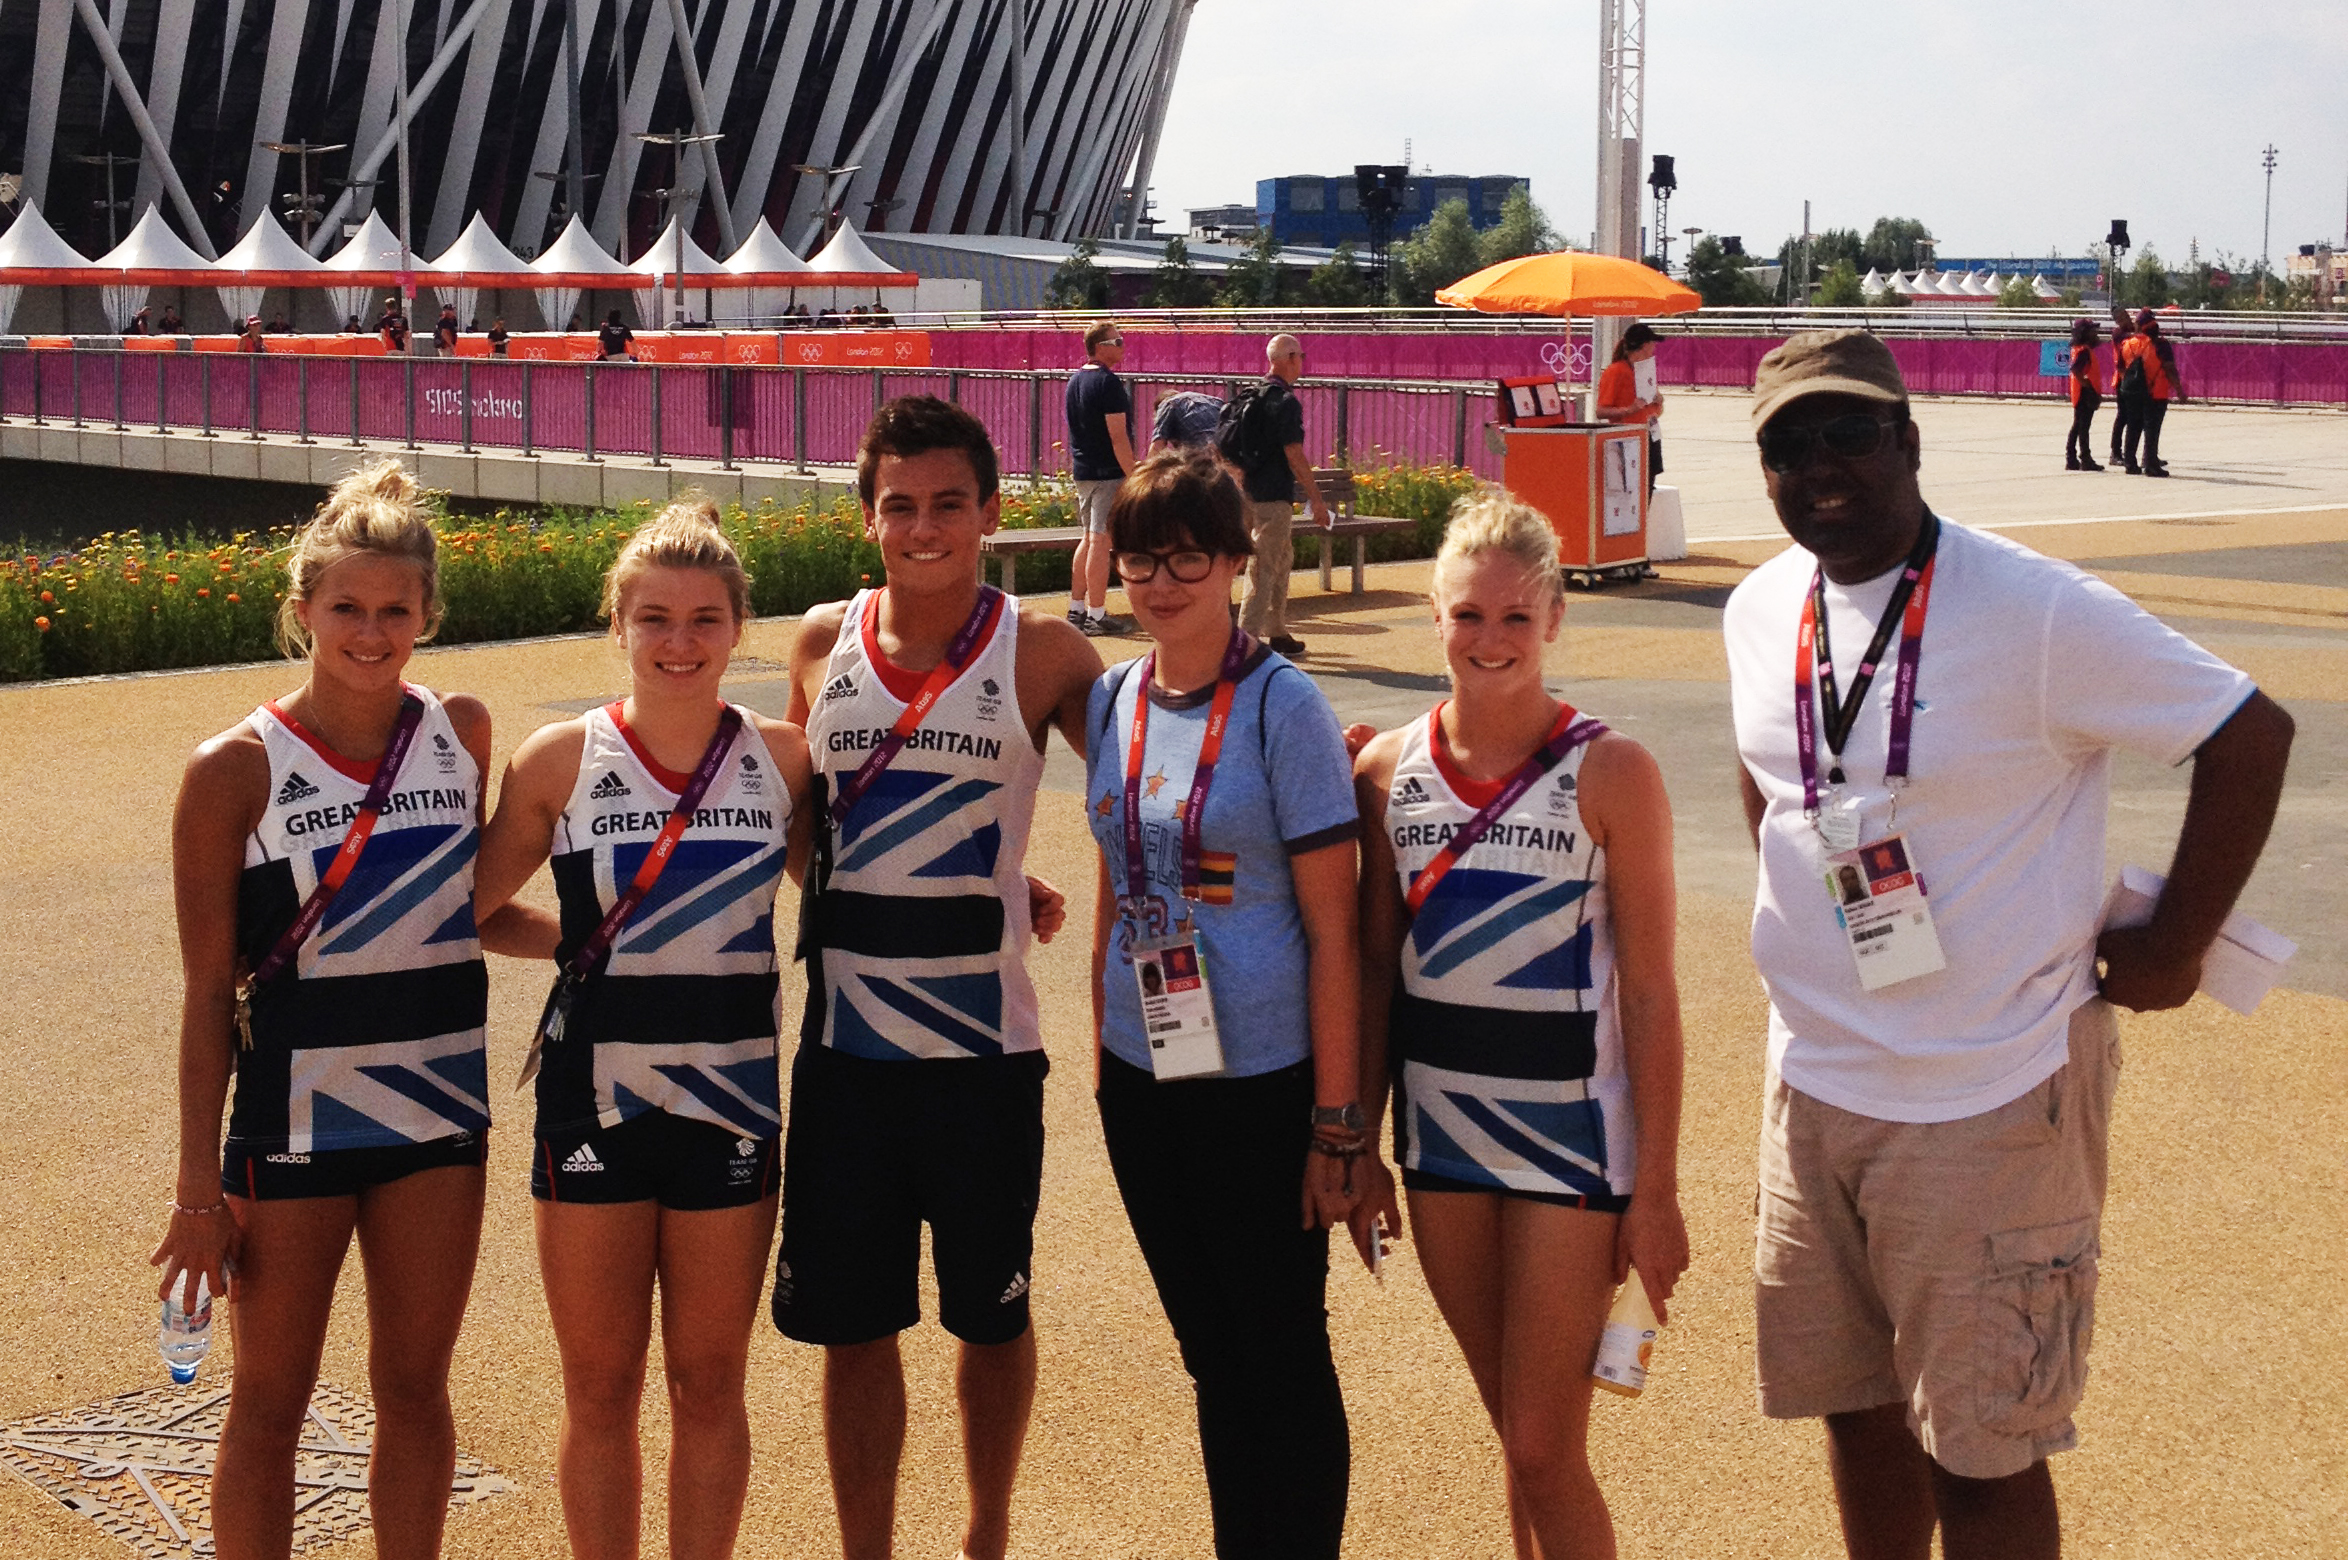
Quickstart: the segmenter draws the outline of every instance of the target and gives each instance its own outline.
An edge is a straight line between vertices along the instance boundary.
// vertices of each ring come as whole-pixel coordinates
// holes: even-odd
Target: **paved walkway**
[[[2057,1463],[2074,1547],[2124,1557],[2337,1555],[2348,1526],[2348,1340],[2333,1320],[2348,1277],[2348,981],[2338,928],[2348,923],[2348,510],[2241,520],[2082,525],[2027,532],[2031,544],[2084,561],[2249,668],[2296,712],[2302,736],[2283,819],[2245,908],[2307,944],[2288,990],[2247,1021],[2200,1001],[2176,1014],[2128,1020],[2100,1330],[2080,1450]],[[0,916],[0,1010],[11,1015],[0,1093],[21,1103],[1,1149],[0,1424],[157,1381],[147,1256],[171,1180],[177,979],[165,849],[179,754],[294,679],[274,666],[0,691],[0,821],[11,852]],[[1673,791],[1683,897],[1679,938],[1690,1049],[1684,1191],[1697,1254],[1645,1400],[1598,1406],[1595,1452],[1629,1556],[1831,1556],[1839,1551],[1816,1427],[1763,1422],[1751,1401],[1750,1206],[1764,1007],[1743,945],[1752,871],[1736,809],[1717,624],[1720,597],[1772,544],[1701,543],[1698,556],[1638,590],[1575,594],[1554,671],[1573,696],[1654,747]],[[1187,1387],[1111,1182],[1087,1095],[1086,928],[1080,924],[1036,959],[1054,1073],[1036,1291],[1044,1375],[1019,1508],[1017,1554],[1152,1559],[1209,1552]],[[1505,1555],[1497,1451],[1406,1244],[1383,1289],[1341,1262],[1330,1304],[1356,1440],[1350,1555],[1415,1559]],[[562,1552],[552,1471],[559,1388],[530,1242],[526,1101],[501,1096],[484,1259],[456,1371],[461,1442],[519,1487],[452,1520],[448,1554],[494,1560]],[[1441,669],[1415,564],[1377,568],[1365,597],[1300,595],[1297,622],[1322,685],[1347,715],[1394,723],[1436,698]],[[818,1358],[760,1325],[751,1358],[755,1472],[742,1554],[780,1559],[837,1552],[817,1419]],[[501,755],[532,728],[622,688],[625,668],[601,639],[429,651],[417,675],[489,701]],[[934,1325],[909,1336],[914,1414],[901,1518],[907,1556],[951,1554],[959,1499],[948,1349]],[[121,1552],[85,1522],[0,1474],[0,1554],[101,1560]],[[2162,865],[2185,777],[2124,764],[2118,772],[2112,857]],[[1079,774],[1056,746],[1031,863],[1091,900]],[[510,1079],[544,988],[543,971],[492,960],[492,1076]],[[779,708],[788,623],[752,627],[734,692]],[[354,1275],[325,1353],[328,1382],[364,1387],[363,1336]],[[656,1388],[647,1406],[648,1510],[662,1509],[665,1423]],[[1705,443],[1681,402],[1675,450]]]

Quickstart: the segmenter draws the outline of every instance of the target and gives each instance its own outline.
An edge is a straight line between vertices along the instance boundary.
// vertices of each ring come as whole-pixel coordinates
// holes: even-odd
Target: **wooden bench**
[[[1333,513],[1334,523],[1327,531],[1311,525],[1309,511],[1298,518],[1295,534],[1317,540],[1319,584],[1324,593],[1332,589],[1333,542],[1351,540],[1351,594],[1360,595],[1365,590],[1366,542],[1371,535],[1416,531],[1419,521],[1407,518],[1357,515],[1354,511],[1357,484],[1348,468],[1327,468],[1314,470],[1315,485]],[[1084,533],[1080,526],[1000,530],[982,539],[982,553],[1000,559],[1002,589],[1015,595],[1017,560],[1023,554],[1055,552],[1073,553]]]
[[[1298,519],[1298,533],[1317,538],[1319,584],[1323,592],[1331,590],[1333,541],[1343,537],[1351,540],[1351,594],[1360,595],[1365,590],[1366,542],[1371,535],[1417,531],[1419,521],[1410,518],[1357,515],[1354,511],[1357,484],[1350,468],[1315,468],[1313,475],[1321,497],[1332,511],[1333,523],[1327,531],[1311,525],[1309,511]]]

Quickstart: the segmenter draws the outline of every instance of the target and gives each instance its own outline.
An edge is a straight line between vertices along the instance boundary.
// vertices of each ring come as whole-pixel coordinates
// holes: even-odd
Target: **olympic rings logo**
[[[1567,343],[1552,340],[1543,344],[1540,349],[1541,361],[1554,377],[1571,380],[1586,377],[1591,365],[1591,344],[1584,342]]]

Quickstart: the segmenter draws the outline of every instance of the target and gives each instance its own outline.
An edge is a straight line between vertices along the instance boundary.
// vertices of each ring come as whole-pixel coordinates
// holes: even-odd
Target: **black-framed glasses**
[[[1841,459],[1865,459],[1881,451],[1886,433],[1900,425],[1901,419],[1881,414],[1852,413],[1812,426],[1768,426],[1757,436],[1762,462],[1771,471],[1784,474],[1806,463],[1817,449]]]
[[[1213,554],[1193,548],[1168,552],[1118,551],[1112,557],[1119,578],[1129,584],[1145,584],[1155,578],[1162,564],[1178,583],[1193,584],[1203,581],[1213,570],[1215,559]]]

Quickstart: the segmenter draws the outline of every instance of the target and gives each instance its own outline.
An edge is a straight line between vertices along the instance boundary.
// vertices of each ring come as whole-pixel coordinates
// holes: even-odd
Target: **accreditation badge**
[[[1826,857],[1825,881],[1852,952],[1862,987],[1871,992],[1946,968],[1921,878],[1915,870],[1904,834],[1895,833]]]
[[[1221,1075],[1225,1066],[1200,947],[1194,933],[1183,932],[1167,937],[1137,940],[1130,949],[1153,1076],[1162,1081]]]

